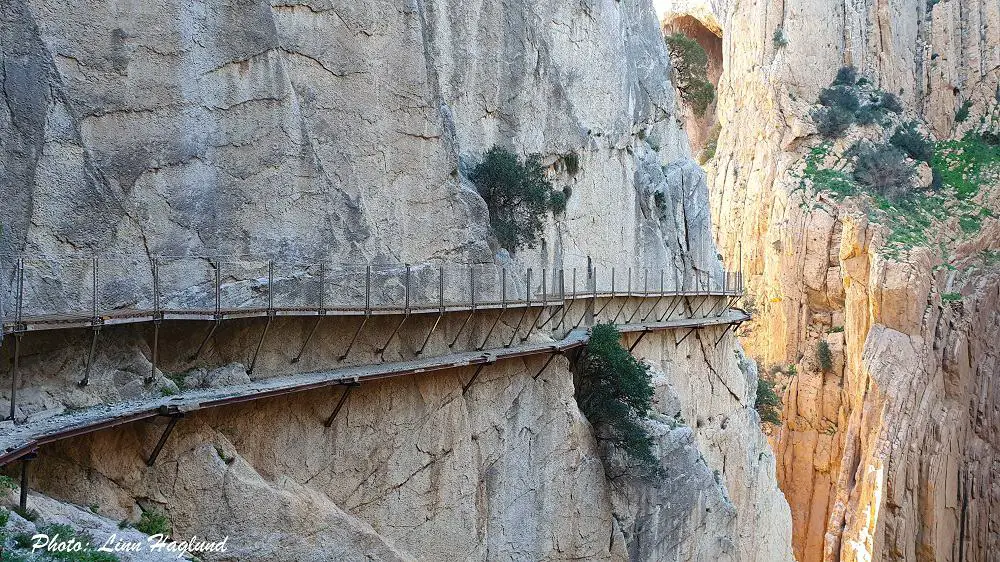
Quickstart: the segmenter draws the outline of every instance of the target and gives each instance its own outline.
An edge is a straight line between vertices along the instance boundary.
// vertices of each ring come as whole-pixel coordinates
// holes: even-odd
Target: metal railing
[[[740,296],[744,288],[741,272],[678,271],[599,264],[589,260],[578,267],[524,268],[494,264],[415,264],[393,263],[369,264],[298,263],[249,258],[164,257],[151,259],[144,256],[78,259],[16,259],[3,284],[2,298],[9,317],[3,319],[3,333],[166,320],[213,320],[258,316],[300,316],[410,314],[558,305],[582,299],[716,295]]]

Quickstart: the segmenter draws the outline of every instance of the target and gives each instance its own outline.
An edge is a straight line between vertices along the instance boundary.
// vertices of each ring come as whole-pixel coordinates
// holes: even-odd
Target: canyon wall
[[[93,2],[76,5],[34,0],[2,6],[0,220],[0,315],[9,318],[15,303],[14,254],[30,260],[29,307],[80,307],[85,300],[90,256],[101,256],[98,290],[105,306],[140,307],[157,258],[184,258],[162,275],[194,285],[178,298],[192,303],[210,292],[206,264],[263,261],[566,268],[607,267],[665,270],[669,289],[722,270],[712,239],[705,175],[691,159],[669,76],[669,60],[649,2],[405,2],[238,1],[219,8],[182,0],[151,8]],[[541,360],[497,364],[464,391],[471,373],[462,370],[362,385],[330,428],[322,427],[340,391],[319,391],[187,415],[153,468],[144,467],[143,453],[163,424],[138,423],[42,448],[33,469],[38,492],[79,505],[100,504],[102,517],[136,519],[142,508],[168,513],[177,535],[232,536],[233,557],[243,560],[408,559],[486,559],[789,560],[790,514],[774,480],[774,461],[751,406],[758,372],[720,328],[675,345],[672,334],[648,337],[638,349],[658,368],[658,415],[650,421],[669,479],[656,485],[608,480],[590,426],[575,404],[570,365],[560,358],[535,381]],[[160,361],[151,379],[151,329],[123,326],[102,329],[89,385],[79,387],[90,331],[25,335],[16,417],[19,424],[77,409],[147,399],[182,387],[246,383],[248,353],[265,320],[228,320],[198,359],[189,358],[207,327],[197,323],[164,323]],[[548,219],[543,243],[511,255],[490,236],[488,211],[466,174],[493,145],[540,156],[555,186],[572,190],[565,213]],[[261,378],[332,369],[355,326],[331,320],[319,328],[313,350],[300,364],[289,362],[312,323],[277,318],[252,377]],[[392,320],[373,321],[348,363],[377,362]],[[385,360],[411,359],[428,322],[414,319],[384,353]],[[260,268],[226,271],[225,285],[251,292]],[[459,320],[449,317],[427,349],[442,355]],[[487,331],[486,319],[476,318],[458,348],[474,348]],[[12,345],[2,348],[4,402],[10,402]],[[32,505],[53,518],[70,509],[33,494]],[[417,277],[414,292],[426,291],[432,281]],[[509,335],[514,321],[505,317],[498,332]]]
[[[1000,61],[1000,12],[995,4],[964,0],[843,3],[787,2],[663,2],[660,11],[665,20],[690,15],[721,34],[724,56],[717,103],[722,128],[716,156],[708,164],[716,238],[728,264],[742,264],[758,315],[742,342],[784,391],[783,421],[770,435],[778,457],[778,480],[793,510],[793,542],[797,560],[990,560],[997,547],[1000,525],[995,509],[1000,491],[994,483],[998,443],[994,383],[1000,371],[991,342],[997,337],[997,267],[994,255],[998,247],[997,174],[982,176],[974,202],[985,210],[981,227],[968,228],[950,213],[935,222],[935,235],[900,246],[893,241],[893,230],[906,216],[879,216],[859,198],[845,200],[822,191],[802,171],[821,141],[810,114],[821,88],[829,86],[840,67],[852,64],[874,87],[901,97],[904,119],[917,119],[938,141],[995,129]],[[841,154],[854,140],[883,134],[870,128],[833,143],[831,154]],[[824,367],[817,358],[820,341],[831,347],[832,365]]]

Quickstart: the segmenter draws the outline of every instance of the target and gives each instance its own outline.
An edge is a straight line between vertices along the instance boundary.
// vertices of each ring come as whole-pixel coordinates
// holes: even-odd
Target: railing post
[[[365,314],[367,317],[370,313],[371,305],[371,266],[369,263],[366,267],[365,290]]]
[[[274,267],[273,260],[268,260],[268,283],[267,287],[268,291],[267,317],[266,322],[251,360],[249,367],[246,371],[248,375],[252,375],[261,349],[274,317],[275,313],[273,305],[273,287]]]
[[[214,275],[215,293],[215,319],[220,321],[221,311],[221,260],[216,260]]]
[[[92,260],[93,275],[92,292],[92,317],[91,322],[93,333],[89,354],[85,367],[84,375],[83,379],[79,382],[79,386],[83,387],[89,385],[89,379],[92,369],[95,352],[102,321],[99,316],[99,295],[98,291],[99,277],[99,264],[98,259],[95,255]]]
[[[152,262],[153,292],[153,341],[151,357],[151,369],[150,374],[146,382],[149,383],[155,380],[158,360],[158,343],[160,326],[162,319],[162,314],[160,310],[159,271],[158,259],[154,258]]]
[[[21,330],[23,322],[24,278],[24,271],[25,267],[24,262],[24,257],[18,259],[17,288],[17,292],[15,318],[16,330]]]
[[[98,297],[99,265],[98,258],[95,256],[92,260],[92,266],[93,272],[92,279],[93,283],[92,302],[92,317],[95,321],[98,317],[98,312],[99,306]]]
[[[404,312],[409,315],[410,305],[410,291],[411,269],[411,265],[407,263],[405,266],[404,295]]]
[[[444,289],[444,267],[439,265],[439,313],[443,314],[445,310]]]

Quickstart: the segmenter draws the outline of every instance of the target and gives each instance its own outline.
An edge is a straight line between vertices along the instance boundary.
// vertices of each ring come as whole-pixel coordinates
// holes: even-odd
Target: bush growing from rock
[[[775,31],[772,38],[774,43],[775,47],[780,48],[786,47],[789,43],[787,36],[784,31],[783,28],[779,27]]]
[[[582,364],[577,400],[583,412],[596,430],[598,438],[608,441],[631,461],[630,467],[639,477],[654,480],[663,476],[659,459],[652,453],[653,440],[643,423],[652,407],[653,388],[648,366],[637,360],[620,344],[620,332],[611,324],[598,324],[592,328],[591,335]]]
[[[553,197],[553,189],[537,156],[528,157],[523,163],[514,153],[499,147],[493,147],[485,155],[483,161],[472,170],[469,177],[484,200],[490,213],[491,227],[501,246],[512,252],[521,247],[533,247],[543,227],[546,213],[557,205],[565,206],[565,198]]]
[[[755,408],[763,422],[774,424],[776,425],[781,423],[780,412],[781,404],[781,400],[775,391],[775,384],[773,380],[761,376],[758,380],[756,391]]]
[[[702,116],[715,98],[715,88],[707,77],[708,56],[703,47],[695,40],[679,32],[675,32],[665,38],[675,73],[676,84],[684,101],[691,105],[696,115]]]
[[[837,107],[849,112],[857,111],[860,107],[860,101],[856,93],[852,87],[844,86],[831,86],[820,91],[819,98],[819,102],[824,106],[830,108]]]
[[[169,535],[171,530],[171,525],[169,520],[165,515],[154,510],[143,510],[138,523],[136,523],[135,528],[142,533],[149,535],[159,534],[164,535]]]
[[[855,157],[855,169],[852,177],[860,184],[891,201],[898,201],[912,189],[912,179],[915,173],[915,167],[907,161],[904,152],[897,148],[888,144],[876,145],[863,141],[856,144],[850,151]]]
[[[964,122],[969,116],[972,105],[972,100],[966,100],[960,107],[955,116],[955,122],[960,123]]]
[[[930,162],[934,154],[934,144],[927,138],[922,135],[917,128],[917,124],[913,121],[910,121],[897,128],[889,140],[892,145],[904,151],[913,159]]]
[[[829,345],[826,340],[820,340],[817,345],[817,349],[816,353],[818,362],[823,372],[828,373],[832,371],[833,365],[833,356]]]
[[[841,137],[847,131],[854,120],[854,115],[850,112],[838,107],[825,107],[817,109],[812,112],[812,116],[816,124],[817,130],[824,138],[833,139]]]
[[[879,107],[884,110],[892,113],[899,114],[903,112],[903,107],[899,97],[891,93],[883,93],[879,102]]]
[[[833,83],[835,85],[843,85],[852,86],[858,83],[858,72],[854,66],[844,66],[839,69]]]

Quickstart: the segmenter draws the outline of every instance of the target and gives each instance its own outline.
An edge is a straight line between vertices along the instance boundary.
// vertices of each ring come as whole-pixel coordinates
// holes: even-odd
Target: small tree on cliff
[[[832,371],[833,367],[833,357],[831,349],[827,341],[825,340],[820,340],[817,345],[817,361],[819,362],[821,369],[824,373],[828,373]]]
[[[702,116],[715,98],[715,89],[712,83],[707,79],[708,56],[704,48],[695,40],[679,32],[675,32],[665,38],[675,73],[676,84],[685,102],[690,104],[698,117]]]
[[[580,407],[597,432],[598,439],[608,441],[627,458],[628,468],[642,478],[654,480],[663,476],[662,468],[652,449],[653,440],[643,423],[652,407],[653,388],[648,366],[637,360],[620,343],[620,332],[611,324],[598,324],[592,328],[591,336],[582,365],[577,398]]]
[[[486,154],[482,162],[475,167],[469,176],[489,209],[491,227],[501,246],[512,252],[521,247],[533,247],[543,227],[543,220],[550,209],[565,207],[565,198],[553,197],[554,191],[537,156],[530,156],[522,163],[515,154],[503,148],[494,146]]]
[[[775,382],[769,378],[765,378],[761,371],[756,390],[755,408],[763,422],[774,424],[776,425],[781,423],[780,415],[781,401],[775,390]]]

